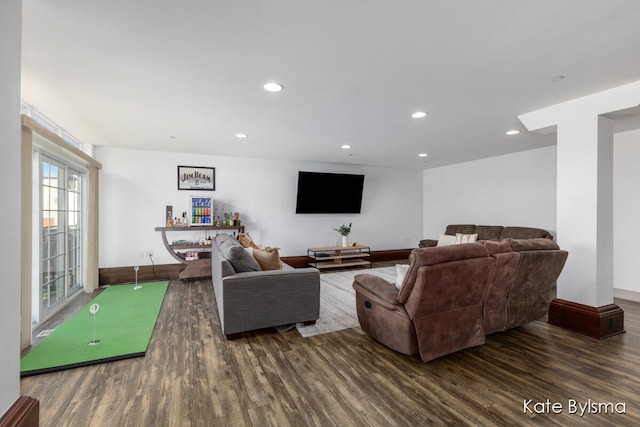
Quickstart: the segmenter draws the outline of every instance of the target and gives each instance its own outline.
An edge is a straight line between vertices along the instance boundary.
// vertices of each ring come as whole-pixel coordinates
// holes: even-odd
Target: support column
[[[600,339],[624,332],[624,312],[613,301],[613,121],[605,117],[592,115],[588,117],[568,117],[558,124],[557,173],[557,221],[558,239],[569,253],[566,267],[558,281],[558,298],[551,303],[549,314],[549,323]]]
[[[638,106],[640,102],[640,81],[630,84],[573,100],[519,116],[522,123],[531,131],[546,132],[550,129],[557,128],[557,239],[561,247],[569,252],[567,262],[558,282],[558,298],[551,303],[548,322],[596,338],[605,338],[624,332],[623,311],[613,302],[613,122],[602,114]]]
[[[613,132],[612,120],[603,117],[591,116],[564,121],[558,125],[557,158],[557,220],[558,240],[562,242],[562,248],[568,251],[570,255],[565,268],[558,282],[558,298],[597,307],[613,302]]]

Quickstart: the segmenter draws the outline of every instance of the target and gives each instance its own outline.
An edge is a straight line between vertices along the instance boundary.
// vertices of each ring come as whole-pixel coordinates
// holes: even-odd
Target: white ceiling
[[[528,134],[519,122],[517,115],[571,99],[640,80],[640,0],[458,0],[454,1],[344,0],[303,1],[289,0],[108,0],[23,0],[23,99],[81,140],[92,144],[139,149],[386,166],[425,169],[555,144],[555,135]],[[280,93],[268,93],[261,87],[268,81],[279,81],[286,88]],[[409,115],[418,109],[430,112],[426,119],[413,119]],[[524,131],[516,136],[506,136],[505,131],[515,128]],[[250,135],[245,141],[233,137],[240,132]],[[430,153],[426,161],[416,155],[422,152]],[[341,150],[341,144],[352,144],[352,150]]]

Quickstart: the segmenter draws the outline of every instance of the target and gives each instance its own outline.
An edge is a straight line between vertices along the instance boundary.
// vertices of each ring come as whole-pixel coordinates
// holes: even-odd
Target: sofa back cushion
[[[218,283],[221,283],[222,278],[236,274],[235,270],[231,264],[228,260],[224,258],[217,245],[214,243],[211,248],[212,268],[212,280],[214,284],[214,288]]]
[[[458,233],[463,234],[471,234],[475,233],[476,225],[466,224],[449,224],[446,229],[445,234],[454,236]]]
[[[424,265],[418,268],[413,291],[405,303],[405,308],[410,318],[415,318],[441,312],[454,310],[473,305],[481,304],[495,263],[494,259],[488,256],[457,260],[431,265]]]
[[[520,258],[520,253],[513,251],[508,241],[485,240],[481,242],[488,250],[491,256],[495,258],[496,262],[487,290],[484,301],[483,310],[483,322],[486,335],[496,332],[506,330],[508,321],[508,297],[512,286],[515,280],[518,265]]]
[[[548,238],[538,238],[536,239],[507,239],[513,250],[520,254],[520,259],[514,281],[509,295],[508,306],[508,320],[507,329],[522,325],[545,316],[548,312],[551,300],[551,292],[565,264],[568,255],[568,251],[560,250],[557,244]]]
[[[560,249],[557,243],[550,239],[544,238],[538,238],[520,239],[510,238],[505,240],[511,247],[515,251],[524,251],[547,250],[560,250]]]
[[[215,243],[218,249],[224,258],[231,263],[236,273],[252,271],[261,271],[261,267],[252,255],[234,238],[228,234],[222,233],[215,236]]]
[[[413,290],[420,267],[451,262],[471,258],[486,257],[490,256],[487,250],[482,244],[476,243],[415,249],[409,254],[409,268],[406,275],[398,296],[398,301],[403,304],[406,303]]]
[[[537,228],[529,227],[520,227],[511,226],[507,227],[504,227],[500,238],[503,239],[511,238],[514,239],[529,239],[544,238],[553,240],[553,236],[546,230]]]
[[[495,261],[481,243],[469,243],[443,247],[415,249],[410,256],[410,268],[398,299],[404,299],[404,308],[409,318],[413,320],[421,359],[427,361],[472,346],[483,344],[486,340],[482,320],[482,303]]]
[[[252,252],[253,257],[258,263],[263,271],[274,270],[282,270],[283,268],[282,263],[280,259],[279,252],[279,248],[267,248],[263,249],[255,247],[247,248]]]
[[[478,234],[477,240],[500,240],[510,238],[521,239],[545,238],[553,240],[553,235],[546,230],[532,227],[506,226],[495,225],[449,224],[446,229],[445,234],[454,236],[458,233],[463,234]]]
[[[500,240],[504,227],[500,226],[478,225],[475,231],[478,235],[478,240]]]

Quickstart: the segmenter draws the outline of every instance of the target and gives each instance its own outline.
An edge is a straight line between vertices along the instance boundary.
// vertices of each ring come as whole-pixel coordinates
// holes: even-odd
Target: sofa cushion
[[[403,284],[409,268],[409,264],[397,264],[395,265],[396,269],[396,275],[395,286],[397,289],[401,288]]]
[[[547,238],[535,238],[531,239],[506,239],[506,240],[514,251],[522,251],[545,250],[559,250],[559,246],[554,241]]]
[[[253,240],[249,234],[248,232],[246,233],[239,233],[238,236],[238,240],[241,245],[246,248],[260,247]]]
[[[245,250],[245,249],[236,239],[225,233],[219,234],[215,237],[215,243],[224,258],[226,258],[231,264],[236,272],[237,273],[251,271],[261,271],[261,267],[252,255]]]
[[[456,233],[455,242],[457,244],[467,243],[471,243],[476,242],[478,238],[478,234],[474,233],[475,234],[468,234]]]
[[[546,238],[539,238],[535,239],[506,239],[512,248],[521,256],[517,269],[516,276],[508,297],[508,321],[505,329],[510,329],[543,317],[547,315],[552,298],[552,289],[561,273],[569,253],[564,250],[560,250],[555,242]]]
[[[475,233],[476,225],[466,224],[457,225],[455,224],[449,224],[446,229],[445,234],[454,236],[458,233],[466,234],[470,234]]]
[[[489,253],[485,247],[478,243],[473,243],[464,245],[454,245],[443,247],[413,249],[409,256],[409,262],[410,266],[401,289],[398,297],[400,303],[404,304],[411,293],[420,267],[425,266],[461,260],[469,258],[484,257],[489,257]]]
[[[440,247],[443,246],[447,246],[451,245],[456,244],[456,237],[455,235],[451,235],[441,234],[437,242],[436,246]]]
[[[518,263],[520,258],[520,252],[513,252],[510,243],[506,240],[502,241],[488,240],[479,242],[486,247],[490,254],[496,261],[495,265],[484,300],[483,313],[483,323],[486,335],[496,332],[506,330],[508,322],[508,297],[517,272]]]
[[[419,247],[422,248],[429,247],[433,247],[437,246],[438,242],[438,240],[430,239],[423,239],[419,241]]]
[[[546,230],[537,228],[529,227],[523,227],[509,226],[505,227],[501,235],[501,239],[511,238],[518,239],[529,239],[542,238],[553,239],[553,236]]]
[[[258,263],[263,271],[272,270],[279,270],[283,269],[279,254],[279,248],[272,248],[260,249],[256,247],[252,247],[252,254],[255,259]]]
[[[501,236],[504,228],[503,226],[498,226],[478,225],[475,231],[478,235],[478,240],[501,240]]]

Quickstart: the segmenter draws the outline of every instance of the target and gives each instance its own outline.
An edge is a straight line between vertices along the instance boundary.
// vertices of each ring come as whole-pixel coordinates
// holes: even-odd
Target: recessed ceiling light
[[[427,116],[429,114],[423,111],[416,111],[418,112],[414,112],[411,116],[414,118],[423,118]]]
[[[352,148],[352,146],[348,144],[345,144],[341,146],[341,148],[346,150]]]
[[[422,158],[427,157],[428,157],[428,154],[426,153],[421,153],[417,155],[420,157],[424,157]]]
[[[505,133],[508,135],[516,135],[520,133],[520,131],[518,130],[510,130]]]
[[[171,136],[168,138],[172,139],[176,139],[176,137],[175,136]]]
[[[270,82],[263,85],[264,89],[270,92],[279,92],[283,90],[283,85],[280,84],[275,82]]]
[[[238,133],[234,135],[236,136],[235,137],[239,138],[240,139],[244,139],[248,138],[248,135],[243,133]]]

